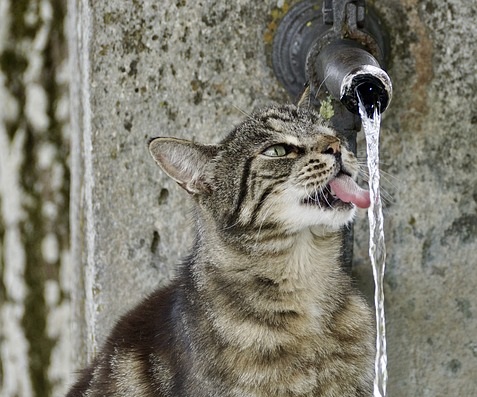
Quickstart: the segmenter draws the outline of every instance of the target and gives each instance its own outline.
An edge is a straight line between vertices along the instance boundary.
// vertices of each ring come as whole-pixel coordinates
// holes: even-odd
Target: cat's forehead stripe
[[[318,134],[336,135],[336,133],[333,129],[321,124],[311,124],[309,119],[304,124],[303,120],[297,119],[289,119],[287,114],[283,115],[277,115],[273,113],[262,120],[267,128],[282,134],[288,132],[297,132],[301,135]],[[290,141],[286,143],[297,145],[299,140],[297,136],[291,135],[286,136]]]
[[[285,135],[284,138],[284,143],[295,146],[299,146],[300,144],[300,143],[299,139],[295,136],[289,135]]]

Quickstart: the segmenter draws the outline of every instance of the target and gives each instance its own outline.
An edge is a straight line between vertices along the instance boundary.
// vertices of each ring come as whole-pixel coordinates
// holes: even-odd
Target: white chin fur
[[[287,207],[282,213],[278,215],[281,221],[287,225],[288,229],[300,230],[314,226],[323,225],[333,230],[337,230],[351,222],[353,220],[356,213],[356,209],[354,206],[349,210],[343,210],[321,209],[317,206],[301,205],[294,204]]]
[[[302,204],[300,198],[301,192],[292,188],[284,191],[276,197],[269,211],[269,216],[274,218],[281,223],[284,224],[288,231],[293,232],[316,226],[323,226],[329,230],[337,230],[348,224],[354,219],[356,212],[356,208],[354,205],[349,210],[342,208],[335,210],[331,208],[321,208],[317,205],[312,205]]]

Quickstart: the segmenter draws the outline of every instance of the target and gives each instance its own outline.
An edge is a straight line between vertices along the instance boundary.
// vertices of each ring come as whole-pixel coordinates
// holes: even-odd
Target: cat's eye
[[[269,147],[262,152],[263,155],[270,157],[283,157],[287,155],[292,152],[293,152],[293,148],[291,146],[283,144],[277,144]]]

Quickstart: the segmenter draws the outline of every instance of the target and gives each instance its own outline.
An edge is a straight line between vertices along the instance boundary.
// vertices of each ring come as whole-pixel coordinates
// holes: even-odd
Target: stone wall
[[[277,22],[292,2],[283,0],[189,1],[185,0],[89,2],[85,0],[70,0],[67,30],[70,59],[70,117],[64,110],[64,50],[61,1],[1,1],[0,24],[0,115],[0,184],[1,316],[1,396],[61,395],[74,376],[70,374],[93,356],[118,316],[172,276],[176,264],[188,251],[191,235],[187,196],[163,175],[147,153],[146,140],[155,135],[169,135],[207,142],[217,141],[247,113],[259,105],[290,100],[273,75],[269,60],[271,39]],[[389,363],[388,395],[395,397],[471,396],[477,392],[477,313],[474,287],[477,282],[477,169],[477,99],[476,5],[466,0],[391,0],[374,3],[391,38],[391,62],[388,70],[394,85],[394,99],[384,115],[381,146],[388,258],[385,282]],[[368,295],[372,295],[372,276],[367,255],[367,219],[363,212],[356,223],[354,273],[360,288]],[[72,149],[69,161],[65,152],[71,136]],[[72,225],[68,235],[68,209]],[[71,185],[67,166],[71,165]],[[73,305],[68,307],[71,290]],[[364,156],[363,141],[359,152]]]

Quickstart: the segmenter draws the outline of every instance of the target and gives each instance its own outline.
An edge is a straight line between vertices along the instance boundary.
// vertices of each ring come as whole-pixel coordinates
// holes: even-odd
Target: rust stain
[[[271,12],[271,20],[268,24],[263,36],[264,41],[268,46],[273,42],[273,38],[279,22],[288,11],[289,9],[289,4],[285,3],[280,7],[274,8]]]
[[[412,96],[409,106],[411,113],[419,115],[420,120],[424,116],[428,114],[429,110],[428,101],[428,87],[432,81],[434,76],[432,64],[433,54],[433,43],[430,37],[429,32],[425,24],[420,18],[418,10],[419,4],[419,0],[402,0],[402,3],[405,7],[411,31],[415,34],[416,40],[409,45],[410,52],[414,59],[415,63],[415,78],[411,88]]]

